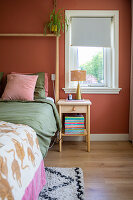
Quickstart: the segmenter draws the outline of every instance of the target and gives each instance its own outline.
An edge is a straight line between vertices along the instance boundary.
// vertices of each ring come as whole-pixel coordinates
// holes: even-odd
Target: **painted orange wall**
[[[84,9],[93,10],[119,10],[120,18],[119,51],[119,86],[122,90],[119,95],[103,94],[84,94],[83,97],[88,98],[92,101],[91,112],[91,133],[128,133],[129,129],[129,98],[130,92],[129,88],[130,84],[130,47],[131,25],[131,1],[129,0],[65,0],[57,0],[57,8],[84,10]],[[17,38],[4,38],[0,37],[0,71],[4,71],[6,73],[13,71],[24,72],[31,72],[44,71],[50,74],[55,72],[55,38],[27,38],[23,37]],[[47,22],[49,18],[49,13],[53,5],[53,0],[0,0],[0,33],[43,33],[43,24]],[[65,58],[64,33],[60,38],[60,98],[66,98],[67,96],[62,89],[65,85]],[[52,83],[49,79],[49,95],[53,97],[52,87]]]

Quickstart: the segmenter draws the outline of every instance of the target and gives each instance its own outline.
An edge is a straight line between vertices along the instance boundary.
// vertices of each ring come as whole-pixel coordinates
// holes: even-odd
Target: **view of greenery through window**
[[[79,68],[82,70],[86,70],[87,74],[87,81],[82,83],[84,85],[88,85],[92,84],[97,85],[103,85],[104,83],[104,52],[104,48],[98,47],[78,47],[78,56]]]

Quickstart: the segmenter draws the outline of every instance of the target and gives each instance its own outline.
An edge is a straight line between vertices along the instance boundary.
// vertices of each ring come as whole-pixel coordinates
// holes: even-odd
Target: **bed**
[[[34,101],[4,101],[0,100],[0,149],[1,153],[0,154],[2,158],[0,160],[0,199],[14,199],[18,200],[21,199],[25,200],[32,199],[37,199],[41,187],[45,185],[45,175],[44,164],[43,160],[47,153],[52,136],[54,135],[56,131],[60,131],[61,127],[61,123],[59,117],[56,107],[52,102],[43,98],[39,98]],[[55,74],[56,78],[55,83],[55,104],[59,99],[59,38],[57,35],[56,40],[56,67]],[[16,158],[17,152],[15,148],[15,144],[20,144],[16,142],[18,136],[18,142],[22,141],[19,146],[19,150],[23,148],[20,147],[26,146],[24,151],[27,157],[28,155],[27,162],[25,159],[25,165],[30,165],[30,170],[28,173],[28,166],[24,169],[20,170],[21,168],[22,160]],[[43,88],[43,83],[45,87],[46,85],[46,76],[42,83],[39,79],[37,80],[34,94],[38,95],[42,95],[46,94],[47,90]],[[12,163],[18,163],[18,169],[16,175],[13,171],[11,176]],[[2,72],[0,72],[0,97],[4,91],[1,82]],[[16,129],[18,133],[18,126],[21,130],[19,136],[16,134]],[[23,180],[28,178],[28,181],[24,185]],[[34,143],[35,149],[35,154],[33,149],[31,147]],[[30,148],[32,150],[32,153],[27,151],[25,151]],[[7,129],[8,131],[3,133],[3,128]],[[41,73],[35,74],[39,76],[37,77],[41,76]],[[21,191],[21,186],[23,184],[23,188]],[[7,151],[11,151],[9,155]],[[6,173],[3,169],[7,169]],[[27,170],[27,174],[23,172]],[[21,183],[20,180],[20,173],[21,175]],[[27,133],[26,127],[29,131]],[[35,143],[38,141],[37,146]],[[5,167],[8,166],[9,170]],[[19,90],[21,94],[22,90]],[[11,147],[11,150],[7,146]],[[36,151],[38,146],[38,152]],[[3,152],[5,149],[5,153]],[[22,139],[21,135],[22,133]]]
[[[52,100],[44,96],[44,90],[46,94],[44,86],[44,78],[42,82],[40,81],[43,79],[37,79],[38,75],[26,75],[10,74],[6,77],[12,78],[9,81],[20,80],[17,82],[17,86],[13,83],[12,87],[19,88],[21,85],[21,89],[14,92],[14,90],[7,87],[8,83],[8,78],[7,80],[7,84],[3,94],[4,94],[8,97],[5,101],[2,97],[0,100],[0,200],[8,199],[12,200],[13,199],[34,200],[38,199],[39,192],[41,191],[46,182],[45,176],[44,159],[47,153],[51,141],[51,137],[55,135],[55,133],[61,129],[61,124],[58,112],[55,105]],[[32,88],[32,96],[30,95],[31,100],[21,100],[23,99],[15,100],[7,100],[14,96],[12,95],[16,95],[27,97],[24,92],[22,92],[24,86],[24,90],[28,90],[27,95],[29,95]],[[44,73],[37,73],[43,77],[44,77]],[[36,79],[37,80],[32,83],[31,80]],[[6,89],[10,89],[7,93]],[[35,85],[33,88],[31,84]],[[28,85],[29,79],[30,81]],[[36,98],[41,97],[43,98]]]

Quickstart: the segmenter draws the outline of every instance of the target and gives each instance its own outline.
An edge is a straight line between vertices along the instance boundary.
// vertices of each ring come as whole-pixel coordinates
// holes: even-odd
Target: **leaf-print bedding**
[[[10,200],[14,199],[15,200],[23,199],[24,200],[31,200],[38,199],[39,193],[45,184],[46,181],[45,176],[44,164],[37,137],[35,131],[27,125],[8,123],[9,122],[0,121],[0,199],[4,200],[5,199]]]

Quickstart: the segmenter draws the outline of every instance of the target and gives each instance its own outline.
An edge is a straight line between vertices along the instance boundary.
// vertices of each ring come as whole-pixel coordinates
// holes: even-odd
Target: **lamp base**
[[[76,95],[76,100],[81,100],[82,99],[81,95],[81,91],[79,82],[78,82]]]

